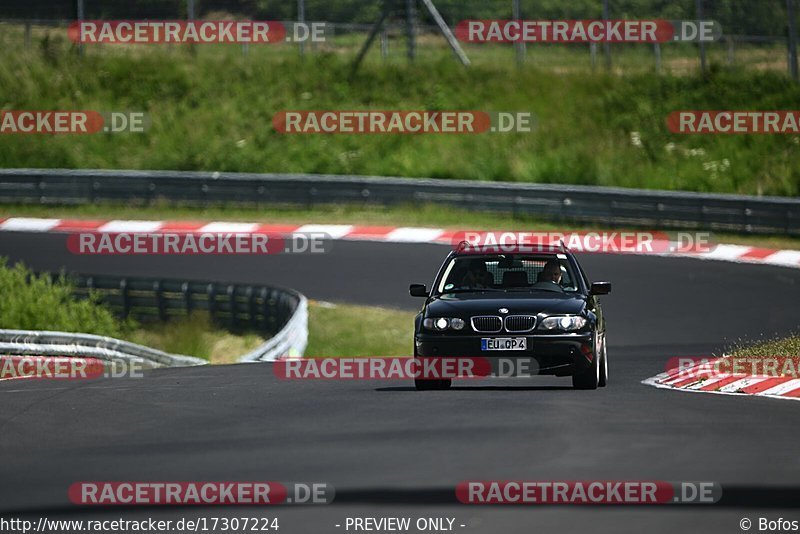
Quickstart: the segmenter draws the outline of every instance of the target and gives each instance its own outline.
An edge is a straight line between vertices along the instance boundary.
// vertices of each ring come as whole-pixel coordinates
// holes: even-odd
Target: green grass
[[[240,357],[254,349],[265,340],[255,333],[238,334],[232,333],[213,324],[208,314],[197,312],[188,317],[173,318],[169,322],[148,324],[132,332],[128,337],[131,341],[175,354],[191,355],[208,360],[212,364],[238,363]]]
[[[785,338],[781,338],[764,341],[753,344],[734,346],[729,353],[731,357],[747,359],[757,359],[781,357],[800,357],[800,335],[796,334]]]
[[[800,87],[781,72],[726,67],[715,61],[706,78],[691,73],[654,75],[649,52],[631,52],[631,63],[645,67],[612,73],[573,68],[573,58],[586,66],[585,52],[566,47],[529,47],[530,61],[523,69],[515,68],[510,48],[482,47],[471,69],[456,65],[449,52],[432,44],[414,65],[370,57],[354,80],[347,79],[354,48],[323,48],[301,60],[292,47],[251,48],[252,56],[245,58],[237,46],[204,47],[194,55],[182,47],[105,47],[77,56],[58,31],[46,42],[38,34],[30,51],[24,51],[15,35],[5,36],[4,60],[0,66],[0,109],[54,109],[137,110],[150,112],[153,127],[146,134],[101,134],[86,136],[5,135],[0,147],[3,167],[113,168],[365,174],[621,186],[797,196],[800,191],[800,137],[769,135],[743,136],[677,136],[666,131],[665,116],[676,109],[793,109],[800,100]],[[532,111],[539,122],[535,133],[463,135],[281,135],[271,125],[273,114],[285,109],[473,109],[489,111]],[[692,47],[673,59],[694,64]],[[679,48],[668,49],[669,62]]]
[[[595,229],[625,229],[597,225],[558,223],[530,217],[471,211],[429,204],[399,205],[390,207],[343,205],[320,205],[311,210],[282,206],[201,208],[169,205],[138,206],[106,204],[73,206],[0,205],[0,218],[11,217],[36,217],[109,219],[224,221],[300,224],[308,223],[438,227],[460,230],[572,231]],[[784,249],[800,249],[800,238],[775,235],[744,235],[720,233],[713,236],[716,242]]]
[[[785,376],[797,378],[800,371],[797,366],[797,362],[800,357],[800,334],[794,333],[787,337],[770,339],[762,341],[745,343],[741,342],[735,344],[725,353],[728,360],[728,367],[720,367],[727,372],[734,372],[764,374],[768,376]]]
[[[409,312],[383,308],[352,305],[309,302],[309,343],[305,353],[305,357],[412,356],[413,350],[414,312]]]

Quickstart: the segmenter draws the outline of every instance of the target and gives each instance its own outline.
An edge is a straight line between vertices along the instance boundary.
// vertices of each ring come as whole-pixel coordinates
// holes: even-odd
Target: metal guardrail
[[[206,310],[214,320],[225,322],[234,327],[254,328],[269,336],[268,340],[254,350],[240,357],[243,362],[270,361],[285,357],[301,357],[307,345],[308,327],[307,299],[302,295],[292,290],[261,286],[106,276],[78,276],[70,278],[76,286],[76,297],[86,298],[90,291],[96,293],[101,301],[125,317],[132,316],[141,319],[157,318],[163,320],[179,315],[186,315],[195,310]],[[140,368],[188,366],[206,364],[205,360],[190,356],[171,354],[148,347],[113,338],[89,334],[48,331],[0,330],[0,354],[50,356],[91,357],[110,362],[121,360],[138,365]]]
[[[240,358],[240,362],[273,361],[282,358],[293,358],[303,356],[308,341],[308,314],[307,299],[300,294],[300,300],[291,317],[280,331],[270,339],[254,350]]]
[[[123,317],[131,316],[141,320],[155,319],[163,321],[172,317],[186,315],[194,311],[206,311],[213,321],[225,324],[233,328],[250,328],[272,335],[277,333],[287,324],[303,297],[293,290],[256,285],[230,284],[216,282],[113,276],[78,275],[70,277],[76,287],[76,296],[83,297],[92,291],[99,295],[104,304],[116,311]]]
[[[103,202],[121,202],[145,205],[161,201],[190,205],[251,205],[284,204],[310,207],[323,204],[349,204],[382,205],[432,203],[469,209],[538,217],[551,220],[653,227],[716,230],[750,233],[800,234],[800,199],[722,194],[708,194],[604,187],[447,180],[328,175],[218,173],[199,172],[23,169],[1,169],[0,174],[0,203],[74,205]]]
[[[269,339],[255,350],[241,357],[240,361],[269,361],[284,357],[302,356],[307,343],[308,328],[307,301],[303,295],[293,290],[268,286],[147,278],[79,275],[71,278],[76,286],[76,297],[85,297],[91,292],[97,294],[102,302],[124,317],[131,316],[142,320],[153,319],[165,320],[199,310],[206,311],[214,322],[226,324],[233,328],[253,329],[263,333]]]
[[[121,360],[136,364],[139,368],[189,366],[207,364],[205,360],[189,356],[172,354],[144,346],[113,338],[88,334],[48,331],[10,330],[0,330],[0,354],[50,356],[91,357],[110,362]]]

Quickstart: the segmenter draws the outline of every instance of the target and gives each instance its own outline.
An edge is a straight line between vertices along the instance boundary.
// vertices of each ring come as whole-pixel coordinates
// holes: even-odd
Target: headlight
[[[423,320],[423,325],[426,329],[431,330],[443,331],[449,328],[455,330],[462,330],[465,325],[465,321],[459,318],[447,318],[442,317],[438,318],[427,318]]]
[[[545,330],[556,330],[572,331],[582,329],[586,324],[586,319],[581,316],[567,315],[569,316],[558,316],[548,317],[543,320],[540,325]]]

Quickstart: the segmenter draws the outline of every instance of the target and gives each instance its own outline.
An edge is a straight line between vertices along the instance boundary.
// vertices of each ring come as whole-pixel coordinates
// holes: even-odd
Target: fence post
[[[699,39],[698,43],[699,49],[701,72],[705,73],[707,69],[706,53],[705,44],[703,40]],[[696,8],[696,17],[698,21],[703,20],[703,0],[695,0]]]
[[[524,64],[525,60],[526,50],[524,41],[517,40],[514,45],[517,63],[519,67]],[[512,18],[518,21],[522,19],[520,4],[520,0],[513,0],[512,5],[512,9],[513,13]]]
[[[656,42],[654,45],[655,60],[656,68],[656,72],[661,75],[662,69],[662,63],[661,50],[660,43]]]
[[[78,22],[83,21],[85,17],[85,11],[84,0],[77,0],[77,14],[76,12]],[[78,54],[82,56],[84,51],[83,43],[79,41],[78,46]]]
[[[416,56],[416,39],[415,16],[415,0],[405,0],[406,27],[408,43],[407,44],[408,48],[407,53],[409,61],[413,61]]]
[[[727,45],[727,59],[728,65],[733,66],[735,61],[735,52],[734,47],[735,45],[733,37],[727,35],[726,39]]]
[[[787,0],[788,35],[789,59],[789,70],[793,79],[798,82],[798,68],[797,45],[796,24],[794,6],[794,0]]]
[[[25,22],[24,45],[26,50],[30,50],[31,46],[31,35],[32,29],[30,20]]]
[[[187,20],[191,21],[195,19],[195,0],[187,0]],[[196,49],[194,45],[190,43],[189,46],[189,51],[192,55],[196,55]]]
[[[603,45],[605,56],[605,65],[607,70],[611,70],[612,66],[611,50],[609,41],[604,41]],[[609,0],[603,0],[603,20],[609,20],[610,17]]]
[[[303,24],[305,21],[305,0],[297,0],[297,15],[298,23]],[[302,39],[299,43],[299,51],[302,59],[305,55],[305,43]]]

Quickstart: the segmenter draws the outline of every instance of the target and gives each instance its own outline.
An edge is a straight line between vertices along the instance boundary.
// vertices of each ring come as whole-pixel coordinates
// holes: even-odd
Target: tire
[[[414,379],[416,391],[443,390],[450,389],[452,383],[451,379],[430,380],[428,379]],[[414,351],[414,357],[419,358],[415,346]]]
[[[416,390],[420,391],[431,390],[445,390],[450,388],[452,383],[452,379],[434,380],[425,380],[415,379],[415,386]]]
[[[581,389],[592,390],[597,389],[600,381],[600,370],[601,366],[599,361],[601,358],[601,351],[596,351],[593,357],[590,367],[582,371],[576,373],[572,375],[572,381],[574,389]],[[594,346],[597,347],[597,342]]]
[[[605,336],[603,336],[602,350],[601,352],[602,356],[602,360],[600,364],[600,376],[598,382],[598,387],[606,387],[608,380],[608,373],[607,350]]]

